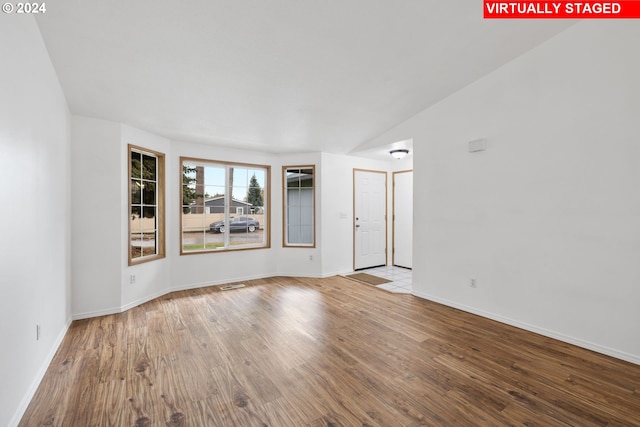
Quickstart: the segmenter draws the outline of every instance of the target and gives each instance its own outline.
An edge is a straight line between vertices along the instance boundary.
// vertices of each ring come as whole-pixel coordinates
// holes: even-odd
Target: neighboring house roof
[[[210,198],[206,198],[205,201],[205,203],[220,200],[224,200],[224,195],[220,196],[218,196]],[[239,200],[235,198],[232,198],[232,202],[248,205],[246,206],[252,206],[252,204],[244,201]]]

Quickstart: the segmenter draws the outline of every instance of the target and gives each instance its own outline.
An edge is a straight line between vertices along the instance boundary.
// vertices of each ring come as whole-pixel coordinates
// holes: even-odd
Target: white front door
[[[413,208],[413,171],[404,171],[393,173],[393,265],[409,268],[412,268],[412,242]]]
[[[354,169],[354,270],[378,266],[386,264],[386,172],[368,171]]]

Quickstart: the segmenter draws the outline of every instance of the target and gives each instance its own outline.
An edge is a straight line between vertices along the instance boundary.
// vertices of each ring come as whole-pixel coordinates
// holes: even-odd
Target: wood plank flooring
[[[375,426],[490,426],[494,425],[553,426],[640,426],[640,367],[408,295],[393,294],[337,276],[326,279],[275,278],[251,281],[243,288],[223,292],[215,287],[175,292],[118,315],[74,321],[19,426]]]

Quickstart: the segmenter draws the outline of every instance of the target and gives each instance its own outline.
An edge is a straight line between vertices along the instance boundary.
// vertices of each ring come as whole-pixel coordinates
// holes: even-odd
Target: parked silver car
[[[210,224],[210,231],[214,233],[222,233],[226,232],[228,228],[230,232],[239,231],[244,231],[253,232],[259,229],[259,221],[253,218],[244,216],[240,216],[231,219],[228,227],[226,227],[224,221],[218,221]]]

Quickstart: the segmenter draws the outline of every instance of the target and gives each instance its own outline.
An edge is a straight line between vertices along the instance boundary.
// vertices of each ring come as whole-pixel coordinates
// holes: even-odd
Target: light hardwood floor
[[[25,426],[320,426],[483,426],[487,425],[566,426],[640,425],[640,367],[408,295],[393,294],[339,277],[325,279],[274,278],[247,282],[247,287],[226,292],[214,287],[172,293],[121,314],[73,322],[20,425]]]

